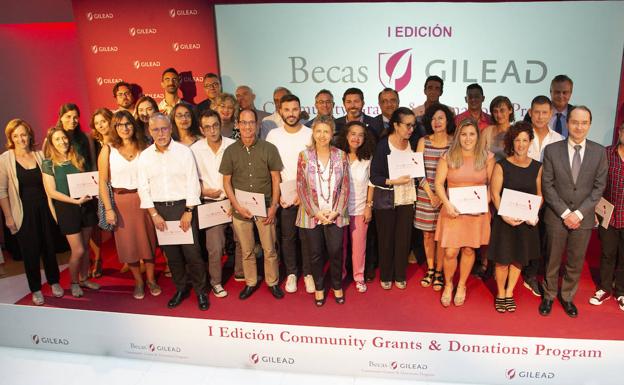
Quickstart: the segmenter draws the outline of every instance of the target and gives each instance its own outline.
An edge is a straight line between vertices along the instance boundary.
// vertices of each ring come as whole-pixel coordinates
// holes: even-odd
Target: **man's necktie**
[[[581,160],[580,153],[581,145],[575,145],[574,148],[575,151],[573,157],[571,170],[574,183],[576,184],[577,179],[580,171],[581,165]]]
[[[562,113],[558,113],[560,112],[556,113],[556,118],[555,131],[560,134],[562,134],[562,129],[563,131],[561,118],[562,117]]]

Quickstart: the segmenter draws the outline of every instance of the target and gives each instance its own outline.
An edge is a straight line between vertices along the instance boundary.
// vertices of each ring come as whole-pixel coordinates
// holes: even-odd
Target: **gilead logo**
[[[170,9],[169,11],[169,15],[171,18],[175,18],[177,16],[194,16],[198,15],[198,10],[196,9],[183,9],[185,10],[177,9],[179,10],[174,9]]]
[[[97,77],[96,79],[96,83],[100,86],[101,86],[104,84],[115,84],[121,81],[122,81],[122,79],[116,78],[109,78]]]
[[[381,84],[385,87],[392,88],[399,92],[406,88],[410,83],[412,75],[412,59],[411,48],[392,53],[387,53],[383,52],[378,54],[378,73]]]
[[[89,12],[85,15],[88,21],[99,20],[108,19],[112,19],[114,18],[114,14],[110,13],[97,13]]]
[[[35,334],[31,336],[31,341],[32,339],[33,344],[37,345],[41,344],[58,345],[69,345],[69,341],[67,339],[63,338],[51,337],[39,336]]]
[[[93,45],[91,48],[91,50],[93,54],[102,53],[107,53],[116,52],[118,51],[118,47],[116,46],[101,46]]]
[[[259,362],[259,358],[258,354],[255,353],[250,355],[250,362],[253,364],[257,364]]]
[[[201,48],[201,45],[198,43],[181,43],[175,42],[173,43],[172,44],[172,49],[176,52],[180,51],[181,50],[196,50]]]
[[[132,63],[135,69],[143,68],[160,67],[161,65],[162,64],[158,61],[142,61],[136,60]]]
[[[142,28],[130,27],[129,30],[129,34],[130,36],[143,35],[156,34],[158,29],[154,28]]]
[[[505,372],[505,376],[509,379],[511,380],[512,379],[516,376],[516,372],[515,369],[509,369]]]

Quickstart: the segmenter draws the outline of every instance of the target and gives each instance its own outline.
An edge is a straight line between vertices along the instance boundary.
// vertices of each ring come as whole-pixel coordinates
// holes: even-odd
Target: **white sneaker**
[[[54,297],[60,298],[64,296],[64,289],[57,283],[51,285],[52,292]]]
[[[621,296],[617,297],[617,300],[620,310],[624,311],[624,296]]]
[[[589,299],[589,303],[593,305],[600,305],[606,300],[610,298],[611,296],[610,294],[600,289],[595,292],[595,293],[593,297]]]
[[[297,290],[297,278],[295,274],[289,274],[286,281],[285,287],[285,291],[289,293],[295,293]]]
[[[362,281],[358,281],[360,282],[356,282],[356,289],[359,293],[363,293],[367,291],[367,287],[366,284]]]
[[[40,306],[44,304],[44,299],[43,295],[41,291],[37,291],[32,293],[32,301],[34,305]]]
[[[214,296],[218,298],[222,298],[227,296],[228,294],[226,290],[219,284],[212,286],[212,291]]]
[[[312,275],[308,274],[309,275],[304,276],[304,282],[306,290],[306,293],[311,294],[315,292],[316,291],[315,286],[314,280]]]

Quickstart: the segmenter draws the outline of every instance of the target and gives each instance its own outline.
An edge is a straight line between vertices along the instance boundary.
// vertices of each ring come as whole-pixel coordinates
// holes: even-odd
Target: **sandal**
[[[101,278],[103,269],[102,268],[102,260],[100,259],[98,259],[94,261],[94,266],[91,275],[92,278]]]
[[[76,283],[72,282],[70,287],[72,296],[78,298],[82,297],[84,294],[79,284],[80,283]]]
[[[461,306],[464,304],[466,296],[466,286],[459,286],[458,284],[455,296],[453,301],[456,307],[457,306]]]
[[[443,272],[441,271],[435,271],[434,279],[433,284],[433,290],[435,291],[439,291],[443,289],[444,285],[444,279]]]
[[[420,282],[422,287],[427,287],[431,286],[432,282],[433,282],[435,273],[435,269],[431,268],[429,268]]]
[[[508,297],[504,299],[506,311],[511,312],[515,312],[517,306],[513,297]]]
[[[496,297],[495,300],[495,310],[500,313],[503,313],[507,311],[506,302],[506,298],[500,298]]]
[[[451,299],[453,291],[453,286],[454,285],[450,284],[444,286],[444,290],[440,299],[442,306],[446,307],[450,307]]]

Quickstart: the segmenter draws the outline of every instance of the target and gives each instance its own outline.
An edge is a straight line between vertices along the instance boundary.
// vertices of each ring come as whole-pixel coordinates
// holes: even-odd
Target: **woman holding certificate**
[[[325,301],[323,278],[323,269],[325,262],[323,255],[326,248],[328,255],[330,277],[335,299],[338,304],[344,304],[345,299],[342,287],[342,259],[343,227],[349,224],[348,204],[349,200],[349,164],[346,153],[331,145],[335,126],[332,117],[320,116],[315,119],[312,129],[312,145],[299,154],[297,166],[297,192],[300,199],[299,209],[296,220],[296,225],[303,233],[303,238],[310,256],[310,262],[315,285],[315,305],[322,306]]]
[[[455,130],[454,115],[446,105],[435,103],[427,109],[423,118],[427,135],[418,141],[417,152],[423,152],[423,156],[425,165],[426,177],[421,180],[418,186],[416,208],[413,225],[423,232],[423,240],[428,270],[421,280],[421,286],[426,287],[433,286],[434,291],[440,291],[444,286],[444,279],[442,274],[443,252],[440,243],[435,243],[435,231],[440,209],[441,202],[435,192],[434,184],[437,165],[441,156],[448,150]]]
[[[404,175],[391,179],[389,171],[389,158],[393,155],[412,154],[415,149],[411,147],[409,139],[413,132],[416,122],[416,117],[410,108],[400,107],[392,114],[389,124],[388,135],[380,140],[376,148],[371,165],[371,183],[375,186],[373,198],[373,205],[378,236],[378,247],[381,287],[386,290],[391,290],[393,280],[397,289],[406,289],[406,277],[407,261],[411,239],[411,224],[414,218],[414,201],[416,201],[416,192],[414,180],[408,175]]]
[[[54,297],[61,297],[65,294],[59,283],[60,275],[54,247],[54,222],[50,211],[49,204],[42,181],[41,170],[43,159],[43,153],[34,149],[35,141],[33,130],[28,123],[20,119],[13,119],[7,125],[5,129],[8,150],[0,156],[0,205],[3,211],[7,228],[15,235],[24,263],[24,268],[30,290],[32,294],[32,300],[35,305],[44,305],[44,299],[41,289],[40,261],[42,261],[47,281],[51,286]]]
[[[53,126],[48,132],[46,139],[44,150],[47,159],[42,162],[43,182],[47,194],[52,200],[61,233],[65,235],[70,246],[71,252],[69,263],[69,267],[71,279],[71,292],[74,297],[83,297],[82,286],[96,291],[101,287],[96,283],[87,280],[89,267],[88,244],[93,227],[97,222],[95,202],[91,197],[71,198],[69,190],[67,175],[82,172],[87,170],[84,158],[75,151],[64,129]]]
[[[154,227],[147,211],[140,208],[140,201],[137,190],[138,184],[138,155],[146,148],[147,144],[130,112],[123,110],[115,113],[111,120],[110,144],[103,147],[98,160],[100,197],[105,208],[107,224],[115,225],[115,241],[117,254],[121,263],[127,263],[135,281],[133,296],[136,300],[144,298],[144,282],[139,268],[140,259],[144,262],[149,290],[152,296],[160,295],[161,291],[154,278],[154,256],[156,241]],[[107,185],[110,181],[113,190],[114,208],[107,190]]]
[[[506,216],[497,215],[493,217],[492,234],[489,249],[488,258],[495,263],[495,278],[497,286],[497,292],[495,300],[495,309],[500,313],[516,311],[516,304],[513,297],[513,292],[523,266],[527,265],[530,259],[539,258],[540,254],[539,230],[536,226],[537,216],[534,221],[529,221],[517,219]],[[497,163],[494,168],[491,184],[491,194],[494,205],[498,211],[501,207],[501,197],[503,189],[514,190],[529,194],[541,196],[541,176],[542,172],[541,163],[528,157],[528,150],[534,137],[532,126],[526,122],[519,122],[511,126],[505,137],[505,151],[508,156]],[[539,203],[535,202],[535,210],[539,209]]]
[[[445,307],[450,306],[454,287],[453,280],[458,264],[457,257],[461,250],[461,258],[459,280],[453,301],[456,306],[463,306],[466,296],[466,282],[473,266],[475,258],[475,249],[488,244],[490,236],[490,215],[487,204],[489,196],[486,190],[494,165],[494,155],[484,149],[477,123],[472,119],[466,119],[460,122],[455,132],[454,138],[447,153],[441,157],[437,167],[435,181],[435,190],[443,205],[436,228],[435,240],[441,243],[444,253],[443,265],[445,284],[440,303]],[[445,190],[445,183],[449,190]]]

